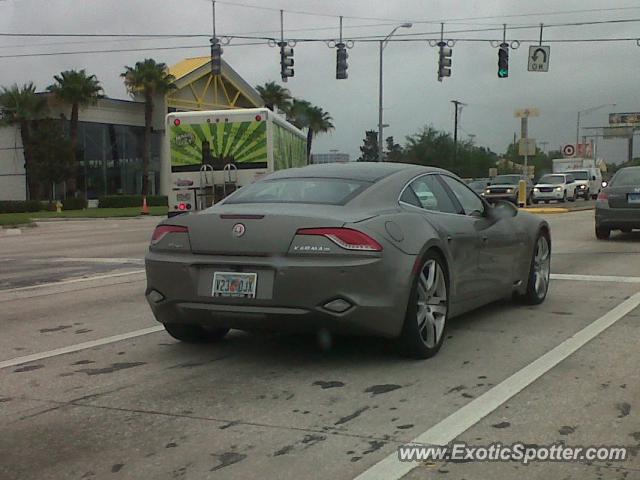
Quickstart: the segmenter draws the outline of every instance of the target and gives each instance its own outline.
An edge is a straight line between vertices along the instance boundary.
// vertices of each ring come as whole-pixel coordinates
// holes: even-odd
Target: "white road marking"
[[[161,331],[165,328],[161,325],[151,327],[123,334],[116,335],[92,341],[85,342],[44,352],[18,357],[0,362],[0,369],[1,369],[52,357],[75,352],[82,350],[117,342]]]
[[[64,263],[72,263],[77,262],[84,263],[107,264],[112,264],[131,263],[140,265],[144,264],[144,258],[123,258],[95,257],[91,258],[71,257],[62,257],[56,258],[45,259],[49,262]],[[34,261],[39,261],[42,259],[34,259]]]
[[[13,288],[13,289],[0,290],[0,294],[11,293],[21,291],[41,289],[46,288],[63,285],[77,283],[92,281],[138,274],[144,273],[145,269],[137,269],[137,270],[93,276],[73,279],[55,282],[52,282],[29,286]]]
[[[640,283],[640,277],[618,276],[590,275],[564,274],[551,274],[551,279],[558,280],[580,281],[597,282],[629,283]]]
[[[485,393],[455,412],[414,439],[411,443],[426,445],[446,445],[470,428],[525,388],[640,305],[640,292],[632,296],[580,331]],[[420,464],[412,462],[400,462],[396,451],[358,476],[354,480],[392,480],[401,478]]]

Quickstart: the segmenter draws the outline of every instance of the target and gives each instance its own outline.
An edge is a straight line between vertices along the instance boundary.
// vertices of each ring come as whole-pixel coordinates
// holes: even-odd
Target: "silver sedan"
[[[454,175],[441,169],[394,163],[327,164],[280,171],[243,188],[210,209],[165,220],[156,227],[146,259],[147,284],[146,297],[155,316],[175,338],[189,342],[216,341],[232,329],[250,330],[324,331],[364,334],[397,339],[403,354],[427,359],[441,348],[448,319],[502,298],[513,296],[533,305],[543,302],[549,286],[551,243],[548,223],[503,201],[491,206]]]

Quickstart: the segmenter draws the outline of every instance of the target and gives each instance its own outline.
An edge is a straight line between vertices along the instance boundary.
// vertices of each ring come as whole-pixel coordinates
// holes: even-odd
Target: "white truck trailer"
[[[238,188],[251,183],[263,176],[276,170],[307,165],[306,135],[279,115],[266,108],[207,111],[181,112],[170,113],[166,117],[166,132],[161,165],[162,193],[168,196],[169,216],[205,209],[217,202]]]

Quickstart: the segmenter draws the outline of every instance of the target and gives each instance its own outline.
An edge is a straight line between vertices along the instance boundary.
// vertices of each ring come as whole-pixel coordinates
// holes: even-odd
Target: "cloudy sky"
[[[466,103],[461,116],[461,139],[473,134],[476,143],[502,153],[520,127],[513,110],[522,107],[539,107],[542,116],[531,121],[530,135],[554,148],[575,141],[577,111],[605,104],[617,104],[583,116],[583,127],[606,125],[608,111],[631,112],[640,111],[639,79],[640,49],[636,42],[552,43],[550,73],[527,73],[528,42],[539,37],[539,27],[527,29],[521,27],[638,18],[638,22],[598,25],[549,27],[544,30],[544,40],[640,37],[640,4],[634,0],[611,1],[593,0],[393,0],[229,0],[216,2],[218,35],[270,36],[278,33],[280,8],[285,9],[285,36],[289,38],[336,38],[338,31],[338,15],[344,15],[344,38],[384,36],[399,22],[413,22],[413,29],[399,29],[397,39],[407,34],[431,39],[441,20],[446,20],[445,31],[500,29],[503,23],[519,29],[507,32],[507,39],[524,41],[519,50],[511,50],[509,79],[497,79],[497,51],[488,41],[502,39],[501,30],[445,34],[445,38],[483,40],[458,42],[453,51],[452,76],[441,83],[436,79],[437,51],[424,41],[390,43],[384,52],[385,122],[391,125],[384,132],[401,141],[427,124],[453,131],[453,98]],[[211,1],[201,0],[0,0],[0,33],[115,34],[211,34]],[[119,76],[124,67],[148,56],[170,64],[191,56],[206,55],[209,51],[207,38],[169,38],[139,39],[14,37],[0,36],[0,86],[33,80],[41,90],[51,83],[51,75],[66,69],[85,68],[99,77],[109,97],[127,98]],[[357,157],[365,130],[377,128],[378,90],[378,43],[357,41],[349,53],[349,80],[335,81],[335,52],[320,42],[298,44],[295,49],[295,77],[286,85],[296,95],[323,107],[333,116],[336,129],[332,134],[319,137],[313,151],[322,152],[337,149]],[[253,85],[279,79],[279,55],[264,42],[258,45],[240,45],[248,41],[234,38],[224,52],[224,58]],[[186,46],[190,48],[146,51],[15,57],[23,54]],[[613,161],[623,160],[626,154],[625,141],[599,141],[599,153]]]

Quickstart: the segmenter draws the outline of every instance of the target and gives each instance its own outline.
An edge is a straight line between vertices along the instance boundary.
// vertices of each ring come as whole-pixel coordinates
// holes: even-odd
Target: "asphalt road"
[[[184,478],[347,479],[356,478],[464,479],[561,478],[640,478],[640,381],[637,340],[640,333],[640,234],[617,234],[608,243],[594,240],[592,211],[548,216],[553,231],[552,288],[545,304],[528,308],[504,301],[451,321],[442,352],[428,362],[398,358],[387,341],[340,337],[329,351],[319,351],[313,337],[233,333],[219,346],[181,345],[158,328],[143,298],[144,278],[139,269],[155,219],[47,223],[16,236],[0,235],[0,479]],[[404,464],[393,460],[398,446],[418,438],[460,440],[477,445],[520,442],[541,445],[562,441],[569,445],[625,445],[633,448],[626,462],[542,463],[524,466],[517,463],[435,462]]]

